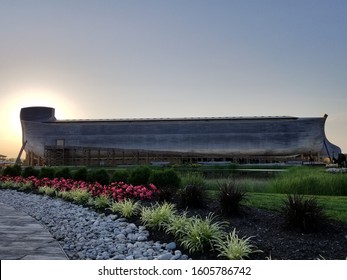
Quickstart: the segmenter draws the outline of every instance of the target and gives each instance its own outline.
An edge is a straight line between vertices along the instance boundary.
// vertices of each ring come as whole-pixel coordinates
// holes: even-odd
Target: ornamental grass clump
[[[38,192],[41,194],[42,194],[52,197],[56,196],[56,188],[47,186],[42,186],[38,188]]]
[[[27,182],[23,182],[21,186],[19,188],[20,191],[28,191],[32,190],[32,189],[34,185],[32,181],[25,181]]]
[[[123,217],[128,218],[129,218],[138,214],[140,210],[140,205],[139,201],[136,201],[136,202],[130,199],[125,199],[119,202],[111,202],[108,208],[110,210],[114,213],[117,213],[122,215]]]
[[[156,204],[150,207],[143,207],[141,210],[141,220],[143,224],[147,227],[151,229],[164,230],[168,224],[169,224],[173,217],[176,212],[175,207],[174,205],[170,203],[165,202],[161,205],[157,203]]]
[[[179,241],[180,241],[183,247],[189,251],[189,253],[205,252],[214,249],[215,245],[221,240],[224,234],[223,228],[225,224],[221,222],[213,222],[215,217],[210,213],[205,219],[194,217],[190,219],[187,225],[186,232],[182,234],[182,236]]]
[[[186,212],[182,213],[184,214],[178,215],[173,215],[170,221],[166,226],[165,231],[166,233],[171,234],[178,240],[181,240],[186,233],[189,225],[190,225],[192,221],[190,220],[193,218],[188,217]]]
[[[1,181],[0,183],[0,187],[4,189],[8,189],[13,187],[14,183],[13,181],[9,180],[4,180],[6,181]]]
[[[347,196],[347,190],[346,186],[347,182],[347,174],[331,174],[326,172],[325,168],[321,168],[305,166],[298,167],[293,167],[286,170],[286,172],[282,172],[270,180],[268,186],[268,191],[274,193],[312,195]]]
[[[286,200],[284,201],[284,205],[281,209],[281,212],[285,219],[286,224],[288,228],[298,230],[304,233],[316,232],[320,230],[326,223],[328,219],[326,215],[323,210],[322,206],[318,204],[317,200],[313,197],[307,198],[301,195],[288,195]]]
[[[223,215],[230,216],[239,212],[240,208],[240,202],[246,198],[246,192],[241,190],[234,185],[233,182],[229,181],[222,184],[219,183],[218,186],[219,190],[218,199],[220,211]]]
[[[96,196],[93,200],[93,206],[97,209],[106,209],[109,205],[111,200],[110,199],[107,195],[103,194],[102,194],[98,196]]]
[[[90,199],[91,199],[91,195],[89,191],[85,189],[80,189],[76,188],[78,189],[73,189],[69,191],[69,199],[70,199],[77,204],[87,204]]]
[[[204,206],[206,201],[207,195],[206,190],[203,186],[199,185],[188,185],[183,188],[183,189],[179,191],[179,200],[182,206],[184,207],[195,208],[199,208]]]
[[[257,250],[257,248],[250,243],[250,239],[253,237],[244,238],[246,237],[240,238],[236,233],[236,229],[234,228],[232,232],[227,235],[226,240],[219,240],[216,246],[217,250],[221,253],[217,256],[220,257],[224,257],[230,260],[242,260],[249,257],[250,254],[258,252],[261,252],[261,250]]]
[[[204,176],[202,174],[194,172],[189,172],[180,177],[181,186],[184,186],[182,187],[189,185],[201,186],[205,187],[206,183]]]
[[[71,191],[62,190],[64,191],[59,191],[57,192],[57,196],[67,201],[73,201],[72,195]]]

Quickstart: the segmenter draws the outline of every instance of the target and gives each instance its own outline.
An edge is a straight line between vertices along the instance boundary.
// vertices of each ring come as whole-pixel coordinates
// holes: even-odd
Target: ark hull
[[[245,157],[250,158],[291,157],[299,155],[313,155],[318,158],[336,155],[341,152],[340,148],[330,143],[326,138],[324,130],[326,117],[299,118],[295,117],[262,117],[240,118],[195,118],[173,119],[133,119],[111,120],[56,120],[54,108],[42,107],[28,107],[21,110],[21,121],[26,154],[33,158],[28,161],[44,162],[54,164],[50,160],[56,153],[55,158],[63,157],[64,164],[77,164],[76,160],[80,163],[84,160],[85,165],[91,163],[91,159],[99,156],[99,161],[110,161],[122,157],[143,157],[159,159],[161,154],[163,159],[171,159],[176,162],[178,158],[197,157],[214,159],[237,158]]]

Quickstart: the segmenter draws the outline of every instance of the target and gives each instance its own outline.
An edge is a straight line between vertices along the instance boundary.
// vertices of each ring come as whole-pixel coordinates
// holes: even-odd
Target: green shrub
[[[216,246],[217,250],[221,253],[217,256],[220,257],[225,257],[230,260],[242,260],[249,257],[250,254],[257,252],[261,252],[262,251],[256,249],[256,247],[251,244],[250,241],[251,237],[245,238],[239,238],[237,234],[236,235],[236,230],[234,227],[234,230],[230,233],[227,236],[226,240],[222,240],[222,239],[218,241]]]
[[[88,171],[86,167],[82,167],[78,169],[72,174],[73,179],[77,181],[83,180],[81,181],[87,181],[87,177]]]
[[[139,214],[138,213],[140,209],[140,205],[139,201],[134,202],[133,200],[129,199],[124,199],[123,201],[119,202],[113,202],[111,203],[109,208],[113,213],[117,213],[122,215],[123,217],[128,218],[129,218],[137,214]]]
[[[15,171],[15,176],[20,176],[22,172],[22,167],[19,165],[15,164],[13,167],[13,168]]]
[[[3,175],[6,176],[6,175],[15,177],[16,176],[20,176],[22,172],[22,169],[20,165],[15,165],[11,166],[6,166],[3,171]]]
[[[188,185],[179,191],[179,203],[184,207],[191,207],[196,208],[203,207],[205,204],[207,196],[207,193],[205,188],[199,185]]]
[[[281,209],[281,212],[285,219],[286,224],[288,228],[298,230],[304,233],[317,232],[325,225],[327,221],[327,217],[324,212],[322,206],[318,204],[317,200],[314,198],[305,198],[299,195],[288,195],[286,200],[284,201],[284,205]]]
[[[189,251],[189,253],[203,252],[208,251],[214,248],[217,243],[221,240],[224,234],[223,230],[224,224],[220,222],[213,222],[214,218],[213,214],[210,213],[205,219],[203,219],[196,217],[189,219],[189,223],[187,224],[187,228],[185,228],[185,232],[182,232],[182,236],[180,239],[182,246]]]
[[[56,171],[55,176],[57,178],[63,178],[68,179],[72,178],[72,175],[70,169],[67,167],[60,169]]]
[[[152,229],[160,230],[165,229],[172,219],[172,218],[176,211],[174,205],[166,202],[162,203],[164,204],[159,205],[158,203],[156,204],[151,207],[143,207],[141,210],[141,220],[144,225],[149,228]]]
[[[145,166],[140,166],[131,171],[131,173],[129,179],[129,183],[133,184],[134,185],[147,185],[151,174],[151,170],[149,167]]]
[[[128,170],[127,169],[123,169],[121,170],[116,170],[113,174],[111,180],[111,182],[121,182],[128,183],[129,181],[130,174]]]
[[[33,176],[38,177],[40,172],[41,171],[30,166],[25,168],[24,169],[22,173],[22,175],[25,179],[26,178]]]
[[[177,173],[173,170],[171,169],[167,169],[169,170],[159,170],[153,171],[149,178],[148,182],[153,184],[160,189],[166,187],[171,188],[175,188],[175,189],[179,188],[180,184],[180,178]]]
[[[39,175],[39,179],[47,178],[52,179],[56,178],[55,177],[55,172],[54,168],[42,167],[44,168],[41,168]]]
[[[101,185],[105,185],[109,184],[109,180],[110,180],[109,176],[105,169],[98,169],[88,173],[87,180],[87,181],[92,182],[97,182],[101,184]]]
[[[240,204],[240,203],[246,196],[246,192],[241,190],[234,186],[234,185],[230,180],[229,182],[225,182],[221,184],[219,184],[218,189],[219,187],[218,199],[219,207],[222,214],[225,215],[229,216],[231,215],[239,212]]]

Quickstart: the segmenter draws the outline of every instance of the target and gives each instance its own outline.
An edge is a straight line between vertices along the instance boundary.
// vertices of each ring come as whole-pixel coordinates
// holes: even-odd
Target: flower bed
[[[347,225],[332,221],[319,232],[305,233],[285,227],[285,220],[281,213],[269,211],[243,205],[239,214],[230,216],[216,215],[210,216],[214,213],[221,214],[219,202],[215,199],[210,199],[200,208],[187,208],[177,207],[170,219],[165,224],[163,204],[154,204],[159,192],[155,186],[135,186],[122,183],[114,183],[106,185],[63,179],[44,179],[40,180],[35,177],[28,178],[0,176],[0,188],[4,189],[8,188],[27,191],[40,192],[46,195],[51,195],[51,187],[53,191],[52,196],[58,196],[76,203],[91,206],[103,213],[117,213],[130,218],[132,222],[138,225],[143,224],[150,228],[149,239],[170,242],[174,238],[178,244],[178,249],[186,250],[193,259],[249,258],[254,259],[346,259],[347,240],[346,235]],[[214,240],[210,246],[211,237],[205,238],[211,230],[223,223],[223,230],[222,239]],[[138,204],[138,200],[148,200],[152,200],[151,203]],[[239,251],[240,245],[244,250],[244,254],[240,255]],[[219,234],[213,233],[214,238]]]
[[[39,179],[33,176],[26,178],[19,176],[14,177],[8,176],[0,176],[0,187],[5,188],[9,187],[24,190],[37,190],[41,187],[48,187],[53,188],[60,192],[79,189],[86,190],[94,197],[102,195],[110,198],[116,201],[121,201],[125,199],[131,199],[150,200],[160,191],[152,184],[147,185],[149,186],[141,185],[134,186],[123,182],[113,182],[107,185],[102,185],[98,182],[90,183],[83,181],[78,181],[71,179],[58,178],[50,179],[47,178]]]

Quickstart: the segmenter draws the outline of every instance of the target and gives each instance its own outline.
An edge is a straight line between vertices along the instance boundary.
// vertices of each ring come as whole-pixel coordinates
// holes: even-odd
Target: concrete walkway
[[[2,203],[0,203],[0,260],[64,260],[68,259],[66,255],[58,243],[47,230],[37,221],[28,215]]]

